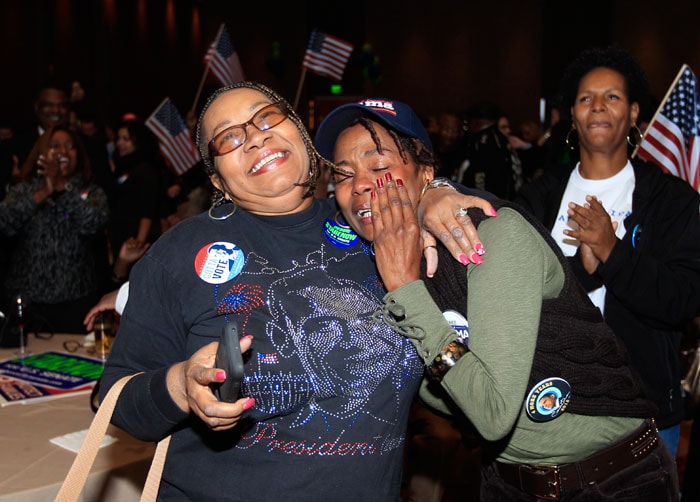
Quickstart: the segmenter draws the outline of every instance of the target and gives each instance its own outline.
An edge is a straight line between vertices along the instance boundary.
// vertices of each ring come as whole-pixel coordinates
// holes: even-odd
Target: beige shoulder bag
[[[56,502],[74,502],[78,500],[86,482],[103,438],[111,419],[117,400],[122,389],[129,379],[136,375],[130,375],[122,378],[114,384],[100,405],[89,428],[85,439],[55,499]],[[151,464],[141,497],[141,502],[151,502],[156,500],[170,437],[169,435],[158,443],[154,457]]]

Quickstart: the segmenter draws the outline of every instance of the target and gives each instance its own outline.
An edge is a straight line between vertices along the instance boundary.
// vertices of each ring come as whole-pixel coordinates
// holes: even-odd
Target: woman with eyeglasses
[[[162,500],[364,500],[395,501],[399,498],[403,444],[408,411],[422,375],[422,366],[412,345],[375,318],[384,290],[371,257],[372,252],[338,216],[334,200],[313,198],[320,159],[299,117],[282,97],[262,85],[246,82],[220,89],[210,97],[200,116],[197,131],[198,148],[217,197],[210,211],[187,219],[165,232],[136,264],[130,276],[129,298],[100,384],[102,397],[120,377],[140,372],[125,386],[112,421],[141,440],[156,441],[172,434],[159,493]],[[479,239],[470,225],[463,229],[454,217],[455,207],[474,204],[491,209],[483,199],[465,198],[446,188],[426,191],[426,222],[433,217],[432,232],[451,236],[448,242],[457,257],[467,261]],[[246,368],[240,398],[230,402],[218,401],[211,389],[229,377],[214,360],[220,334],[227,320],[237,323]]]
[[[29,330],[74,333],[85,333],[85,328],[82,323],[85,313],[99,297],[98,282],[92,240],[106,225],[109,215],[107,198],[103,190],[93,182],[88,157],[77,133],[63,126],[54,126],[46,131],[37,141],[20,172],[21,181],[10,188],[6,197],[0,204],[0,231],[15,242],[4,293],[9,296],[21,294],[28,303],[27,318]]]

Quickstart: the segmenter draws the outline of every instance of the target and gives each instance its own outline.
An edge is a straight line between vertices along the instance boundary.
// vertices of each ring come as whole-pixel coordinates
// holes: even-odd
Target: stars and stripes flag
[[[345,41],[317,30],[313,30],[304,58],[302,66],[307,69],[319,75],[329,77],[338,81],[342,80],[343,73],[353,49],[353,45]]]
[[[232,45],[226,25],[222,23],[215,39],[209,47],[204,57],[204,63],[207,64],[213,75],[220,81],[222,85],[227,85],[243,81],[245,78],[238,55]]]
[[[687,65],[683,65],[680,70],[655,115],[647,128],[642,141],[635,153],[645,160],[655,162],[666,171],[687,181],[695,190],[700,191],[700,112],[698,101],[698,84],[694,73]]]
[[[168,96],[166,97],[144,123],[157,136],[160,151],[168,161],[171,168],[177,175],[183,174],[200,160],[198,152],[187,128],[179,112]]]

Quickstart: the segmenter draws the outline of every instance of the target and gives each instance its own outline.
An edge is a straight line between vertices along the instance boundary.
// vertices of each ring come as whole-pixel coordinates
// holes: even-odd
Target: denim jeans
[[[599,482],[578,490],[563,492],[560,501],[565,502],[677,502],[679,498],[679,487],[675,460],[671,455],[663,442],[659,441],[652,452],[634,464]],[[494,464],[486,464],[482,470],[481,502],[537,502],[539,499],[522,491],[517,487],[507,483],[501,478]]]
[[[661,438],[669,450],[669,451],[674,460],[677,456],[677,451],[679,446],[680,440],[680,424],[668,427],[663,429],[659,429],[658,433]]]

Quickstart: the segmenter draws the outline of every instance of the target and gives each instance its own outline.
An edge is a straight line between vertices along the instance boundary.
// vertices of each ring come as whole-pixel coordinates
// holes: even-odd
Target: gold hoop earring
[[[224,215],[220,216],[215,216],[212,211],[228,202],[230,202],[222,198],[221,201],[217,201],[217,203],[213,203],[208,212],[209,218],[216,221],[222,221],[227,219],[231,216],[236,212],[237,206],[234,201],[230,201],[233,206],[232,210],[228,213]]]
[[[577,145],[573,144],[571,140],[571,134],[572,132],[576,132],[576,129],[572,126],[568,132],[565,139],[565,142],[571,151],[575,149]]]
[[[643,134],[637,125],[633,123],[630,130],[631,133],[636,133],[635,141],[633,143],[631,140],[629,133],[626,138],[628,143],[631,147],[636,148],[640,145],[643,139]]]
[[[350,228],[350,225],[346,223],[348,222],[343,221],[339,221],[339,217],[343,216],[342,215],[341,211],[339,209],[335,214],[334,219],[335,223],[339,226],[345,228]]]

